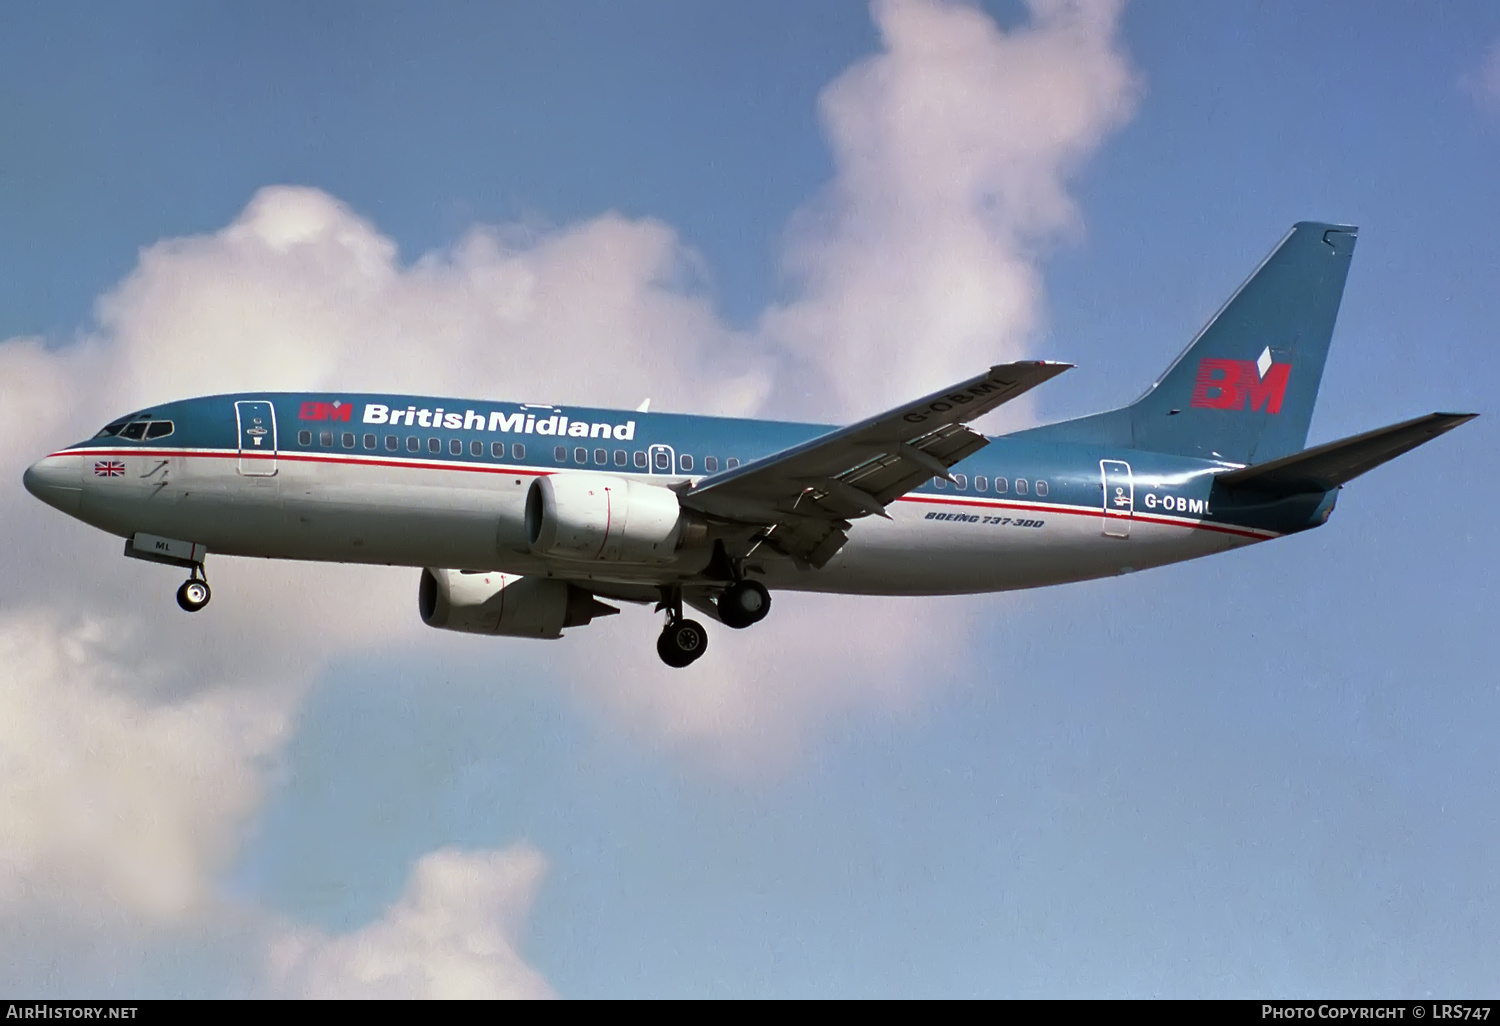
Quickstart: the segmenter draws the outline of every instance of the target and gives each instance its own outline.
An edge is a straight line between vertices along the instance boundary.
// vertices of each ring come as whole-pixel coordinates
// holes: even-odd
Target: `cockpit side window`
[[[173,432],[174,426],[173,421],[151,421],[147,426],[145,437],[147,439],[155,439],[167,436]]]
[[[119,437],[132,440],[141,440],[144,436],[147,425],[147,422],[141,421],[136,421],[128,424],[121,430]]]

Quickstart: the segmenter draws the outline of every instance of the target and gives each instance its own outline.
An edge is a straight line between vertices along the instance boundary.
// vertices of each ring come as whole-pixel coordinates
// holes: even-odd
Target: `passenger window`
[[[449,451],[451,455],[459,456],[463,454],[463,442],[459,439],[455,438],[450,440],[449,447]]]
[[[946,489],[948,482],[942,478],[934,478],[932,482],[933,486],[937,489]]]
[[[1038,479],[1035,483],[1035,494],[1039,497],[1044,497],[1048,495],[1049,487],[1046,481]]]
[[[428,451],[433,454],[440,454],[442,449],[442,444],[440,439],[435,437],[428,438]]]
[[[557,462],[566,462],[567,458],[567,450],[566,446],[556,446],[554,450],[554,456]],[[495,443],[497,448],[502,447],[502,443]]]
[[[574,450],[574,462],[580,464],[586,464],[588,461],[588,452],[584,447],[579,447]]]
[[[693,470],[694,462],[693,457],[688,454],[684,454],[679,457],[680,469],[684,472],[689,472]]]
[[[484,453],[484,446],[482,441],[476,439],[471,441],[470,446],[470,455],[473,457],[482,457]]]
[[[597,465],[607,465],[608,461],[608,451],[603,448],[594,450],[594,463]]]
[[[624,450],[615,450],[613,454],[615,466],[625,467],[628,462],[628,453]]]
[[[520,443],[513,443],[511,449],[513,460],[524,460],[526,452],[524,444]]]
[[[303,430],[298,433],[298,444],[304,446],[311,446],[311,430]]]
[[[1015,484],[1015,491],[1017,495],[1023,495],[1027,494],[1027,481],[1024,479],[1016,479]]]
[[[726,461],[726,469],[735,469],[740,465],[740,461],[736,458],[728,458]]]
[[[341,438],[342,448],[351,449],[355,447],[356,441],[355,434],[351,432],[343,432]]]
[[[953,477],[956,488],[960,490],[967,490],[968,484],[967,475],[961,474],[955,474]]]
[[[371,432],[363,436],[363,448],[367,450],[375,450],[377,447],[377,436]]]
[[[647,457],[645,451],[635,451],[633,455],[633,464],[636,468],[643,469],[647,468]]]
[[[170,421],[155,421],[148,425],[145,436],[148,440],[163,437],[172,433],[174,429],[174,424]]]
[[[326,448],[333,446],[333,432],[329,431],[321,431],[319,435],[319,445]]]
[[[661,471],[671,471],[671,465],[670,457],[666,451],[658,450],[654,455],[654,465],[656,470]]]
[[[706,472],[712,473],[718,471],[718,459],[714,456],[706,456],[704,463],[704,468]]]
[[[397,451],[399,447],[399,440],[397,436],[393,435],[387,435],[385,438],[385,449],[389,451]]]
[[[407,441],[407,450],[414,453],[419,452],[421,444],[420,439],[415,436],[408,436]]]
[[[997,476],[994,480],[994,489],[997,494],[1005,494],[1008,490],[1008,482],[1006,478]]]
[[[983,492],[988,491],[988,479],[984,476],[976,476],[974,479],[974,486],[976,491]]]
[[[491,442],[490,451],[491,457],[495,459],[503,459],[505,456],[505,443],[499,441]]]

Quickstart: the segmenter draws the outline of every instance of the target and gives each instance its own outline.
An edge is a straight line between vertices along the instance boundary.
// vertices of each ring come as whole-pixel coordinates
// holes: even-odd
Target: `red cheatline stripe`
[[[481,465],[449,461],[422,461],[391,459],[383,457],[347,457],[328,455],[280,452],[274,453],[241,453],[235,450],[139,449],[104,449],[86,448],[59,451],[50,455],[181,457],[227,459],[279,459],[296,462],[459,471],[516,476],[542,476],[562,470],[582,470],[587,468],[561,465],[555,471],[526,467]],[[1100,508],[1028,504],[1000,500],[907,494],[896,501],[953,506],[970,506],[1096,517],[1103,516]],[[1226,526],[1214,523],[1165,517],[1135,511],[1130,519],[1157,524],[1209,531],[1260,540],[1277,537],[1279,532]]]

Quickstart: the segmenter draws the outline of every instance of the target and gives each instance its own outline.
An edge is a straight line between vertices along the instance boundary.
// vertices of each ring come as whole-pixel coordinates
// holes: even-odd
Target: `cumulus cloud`
[[[798,297],[765,313],[762,330],[818,382],[817,395],[834,395],[845,414],[887,407],[926,388],[940,388],[992,363],[1025,357],[1027,341],[1041,317],[1042,292],[1037,260],[1044,247],[1080,223],[1066,188],[1068,176],[1132,111],[1137,91],[1133,73],[1115,41],[1116,3],[1033,2],[1030,22],[1005,33],[982,11],[962,4],[879,0],[872,6],[884,49],[852,66],[823,91],[818,107],[834,152],[837,175],[822,197],[795,219],[788,259]]]
[[[303,998],[346,998],[350,997],[440,999],[539,998],[554,996],[545,981],[519,954],[519,938],[535,894],[546,870],[546,860],[538,850],[524,843],[499,851],[466,853],[449,848],[428,854],[416,864],[404,894],[382,918],[353,933],[333,937],[312,929],[293,930],[270,943],[268,962],[270,990],[280,996]]]
[[[0,479],[17,482],[23,462],[128,410],[184,395],[264,389],[408,391],[631,407],[650,394],[659,408],[728,414],[796,412],[830,419],[858,416],[1025,352],[1042,312],[1039,257],[1079,225],[1067,177],[1133,109],[1136,82],[1114,36],[1117,5],[1037,0],[1026,23],[1004,32],[977,8],[934,0],[878,0],[873,7],[882,49],[832,82],[819,99],[837,170],[825,193],[794,218],[786,254],[790,294],[747,333],[728,328],[697,281],[698,258],[665,223],[610,214],[544,231],[477,225],[456,244],[403,265],[394,242],[336,198],[311,188],[267,187],[223,230],[148,246],[132,273],[99,302],[95,330],[63,347],[28,338],[0,342]],[[416,622],[413,571],[213,560],[214,604],[190,619],[172,606],[173,572],[120,559],[117,542],[43,508],[14,486],[0,493],[0,515],[14,542],[0,554],[1,814],[14,828],[0,836],[0,904],[44,899],[167,923],[204,910],[304,695],[328,661],[354,649],[448,643]],[[706,660],[685,674],[655,662],[652,627],[638,614],[609,619],[548,648],[552,672],[583,701],[656,736],[681,740],[749,771],[820,721],[850,709],[901,710],[923,699],[911,669],[968,627],[969,604],[778,596],[776,616],[749,632],[716,631]],[[497,924],[536,886],[541,855],[514,849],[494,863],[449,853],[420,864],[410,892],[386,919],[348,938],[293,930],[277,947],[283,989],[294,994],[378,990],[545,989],[514,957],[514,928]],[[444,917],[455,900],[474,916]]]
[[[181,671],[120,640],[132,624],[122,618],[61,623],[56,615],[5,613],[0,622],[0,805],[0,912],[54,900],[85,921],[98,915],[174,920],[190,917],[212,900],[208,890],[212,875],[236,849],[235,825],[258,804],[263,785],[259,762],[281,743],[290,704],[256,687],[224,687],[168,703],[141,698],[142,681]]]
[[[99,304],[101,327],[119,361],[114,396],[127,405],[216,389],[361,389],[483,396],[632,407],[649,393],[674,406],[702,405],[747,414],[762,405],[769,382],[764,361],[735,358],[745,347],[716,317],[709,298],[693,288],[695,255],[661,222],[606,215],[540,235],[513,228],[474,227],[456,246],[401,267],[395,243],[339,201],[315,189],[281,187],[262,190],[234,223],[220,233],[159,243],[143,252],[138,269]]]

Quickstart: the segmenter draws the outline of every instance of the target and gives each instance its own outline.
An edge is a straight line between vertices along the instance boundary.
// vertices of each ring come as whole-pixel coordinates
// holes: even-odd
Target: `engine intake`
[[[586,625],[594,618],[619,613],[618,609],[598,601],[590,592],[563,581],[490,572],[473,572],[424,568],[419,585],[419,610],[422,620],[430,627],[471,633],[540,638],[559,638],[564,628]]]
[[[525,523],[528,546],[534,555],[580,560],[631,563],[662,563],[674,560],[681,549],[707,540],[707,526],[699,515],[683,510],[676,493],[666,488],[611,475],[588,473],[570,473],[542,476],[533,483],[526,498]]]

